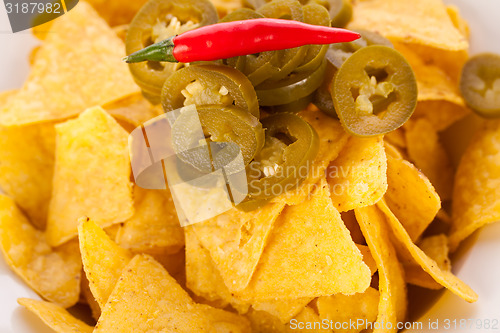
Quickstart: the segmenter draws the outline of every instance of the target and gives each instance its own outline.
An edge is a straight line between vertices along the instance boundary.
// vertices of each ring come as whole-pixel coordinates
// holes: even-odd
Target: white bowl
[[[431,333],[440,332],[491,332],[500,331],[500,268],[498,255],[500,254],[500,223],[487,226],[475,235],[468,243],[474,243],[454,263],[453,272],[471,286],[479,294],[479,300],[473,304],[469,304],[447,291],[443,292],[439,298],[421,318],[412,318],[422,323],[422,329],[409,330],[409,332]],[[0,333],[49,333],[53,331],[45,326],[40,320],[17,304],[16,299],[20,297],[40,298],[32,291],[16,276],[9,269],[0,254]],[[0,55],[0,91],[21,87],[28,74],[29,69],[28,60],[29,51],[38,44],[29,31],[12,34],[4,7],[0,5],[0,44],[2,48]],[[471,30],[471,54],[488,51],[500,53],[500,0],[445,0],[445,2],[455,4],[461,9],[461,13],[469,22]],[[497,329],[476,329],[471,319],[483,321],[487,319],[491,321],[498,320]],[[460,320],[466,320],[468,327],[460,329]],[[437,319],[440,328],[429,327],[430,322],[435,323]],[[444,325],[449,320],[451,329],[446,329]],[[456,319],[457,329],[453,327]],[[404,1],[419,1],[417,0],[400,0]]]

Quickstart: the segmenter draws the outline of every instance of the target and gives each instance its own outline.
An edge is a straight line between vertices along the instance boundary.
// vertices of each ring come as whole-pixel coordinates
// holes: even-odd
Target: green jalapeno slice
[[[337,72],[331,93],[336,111],[344,128],[352,134],[358,136],[372,136],[387,133],[401,126],[411,115],[415,108],[417,100],[417,86],[414,74],[406,59],[397,51],[389,47],[375,45],[362,48],[346,60]]]
[[[261,106],[268,106],[288,104],[307,96],[313,93],[322,83],[326,67],[326,62],[325,61],[313,72],[292,74],[286,79],[276,82],[266,82],[256,87],[256,92]]]
[[[317,154],[319,147],[319,139],[315,130],[306,122],[296,115],[289,113],[280,113],[264,118],[262,123],[266,130],[266,144],[248,167],[249,171],[247,175],[249,179],[248,200],[267,200],[297,187],[307,176],[312,163]]]
[[[500,55],[488,53],[484,53],[475,56],[469,59],[463,68],[460,81],[460,90],[467,104],[479,115],[486,118],[496,118],[500,117]]]
[[[344,27],[348,24],[352,17],[353,9],[350,0],[313,0],[309,2],[317,3],[325,7],[329,12],[331,20],[331,26],[336,27]]]
[[[259,119],[259,110],[256,93],[250,81],[242,73],[235,69],[228,66],[220,65],[191,65],[174,72],[165,82],[162,91],[162,105],[165,112],[171,111],[187,105],[194,104],[198,106],[216,104],[224,106],[229,106],[233,105],[245,110]]]
[[[127,33],[126,42],[126,52],[129,54],[142,49],[154,43],[180,33],[202,26],[217,23],[218,19],[218,15],[216,10],[212,3],[208,0],[149,0],[136,15],[131,23]],[[129,64],[130,70],[136,82],[142,89],[146,97],[155,104],[159,104],[162,85],[167,77],[185,65],[181,63],[164,63],[150,61],[146,62]]]
[[[176,118],[172,128],[172,145],[177,155],[183,162],[187,163],[200,172],[205,173],[224,167],[230,168],[234,160],[240,151],[244,165],[248,164],[263,147],[265,138],[262,126],[258,119],[250,114],[245,110],[233,106],[206,105],[197,107],[198,120],[194,118],[188,113],[182,113]],[[199,141],[199,136],[197,132],[199,130],[198,119],[202,127],[204,136],[211,143],[234,143],[235,145],[218,144],[209,146]],[[210,157],[207,149],[211,149],[210,153]],[[243,171],[234,169],[234,172]]]

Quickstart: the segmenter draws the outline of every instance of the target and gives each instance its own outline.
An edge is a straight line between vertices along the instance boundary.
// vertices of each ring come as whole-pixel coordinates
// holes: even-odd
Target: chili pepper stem
[[[135,52],[123,58],[122,60],[128,63],[134,63],[146,61],[153,61],[174,62],[178,62],[173,55],[174,45],[173,40],[174,36],[159,42],[151,45],[145,48]]]

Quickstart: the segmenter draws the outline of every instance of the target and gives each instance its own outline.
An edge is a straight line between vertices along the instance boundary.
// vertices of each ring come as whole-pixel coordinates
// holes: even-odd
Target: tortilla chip
[[[250,303],[242,301],[234,297],[226,286],[220,274],[210,256],[210,252],[203,248],[193,229],[189,228],[185,228],[186,248],[186,285],[192,292],[208,301],[212,304],[216,304],[222,308],[229,304],[240,313],[246,313],[250,307]]]
[[[104,307],[124,268],[132,258],[134,256],[127,250],[122,248],[110,239],[107,235],[94,221],[87,218],[83,218],[78,227],[78,232],[83,265],[89,284],[90,289],[101,309]]]
[[[337,293],[350,294],[363,291],[369,286],[371,278],[370,270],[363,261],[361,253],[354,243],[337,210],[333,207],[327,182],[323,177],[316,189],[306,201],[297,205],[287,207],[282,213],[277,221],[257,267],[247,288],[239,292],[235,292],[236,297],[254,301],[277,299],[326,296]]]
[[[453,175],[454,171],[452,167],[450,159],[441,143],[437,132],[429,121],[425,119],[418,119],[414,121],[410,121],[405,124],[408,156],[415,165],[418,168],[427,176],[440,196],[442,200],[446,200],[451,199],[451,195],[453,184]]]
[[[410,236],[412,240],[417,240],[423,232],[432,221],[441,207],[441,202],[439,197],[434,188],[426,176],[419,171],[415,166],[408,161],[389,157],[387,161],[388,165],[388,189],[384,198],[390,208],[399,219]]]
[[[82,321],[74,317],[67,311],[64,308],[52,303],[43,301],[25,298],[21,298],[17,300],[19,304],[25,307],[39,318],[49,327],[58,333],[92,333],[93,328]]]
[[[0,188],[7,194],[14,199],[36,227],[43,230],[46,224],[49,202],[51,194],[54,163],[55,137],[54,123],[47,123],[7,128],[0,126]],[[16,91],[0,92],[0,108],[7,100],[15,97]]]
[[[319,316],[322,320],[326,319],[330,322],[343,324],[351,321],[358,322],[373,322],[376,320],[378,312],[379,296],[379,290],[369,287],[365,292],[347,296],[347,295],[338,294],[324,297],[320,297],[316,300],[316,304],[319,314]],[[335,329],[335,333],[358,333],[365,327],[360,325],[355,329],[350,328],[344,329]]]
[[[135,211],[133,216],[125,222],[120,228],[117,235],[116,240],[119,245],[135,252],[144,252],[151,253],[159,251],[163,252],[174,253],[178,252],[184,245],[184,232],[179,223],[176,212],[173,200],[168,190],[148,190],[135,186],[134,191],[134,201]]]
[[[123,43],[107,25],[86,2],[82,1],[75,8],[55,21],[42,46],[38,52],[29,77],[15,98],[0,109],[0,124],[6,126],[20,125],[43,121],[69,118],[78,114],[87,108],[114,100],[122,96],[139,91],[138,86],[134,83],[127,66],[120,60],[125,54],[125,47]]]
[[[387,158],[404,159],[404,157],[402,153],[402,151],[392,144],[385,140],[384,145],[385,150]]]
[[[258,311],[250,308],[249,312],[244,316],[249,320],[251,324],[252,332],[267,333],[285,333],[290,331],[287,326],[282,323],[278,318],[272,315],[265,311]]]
[[[375,205],[356,209],[355,213],[378,269],[380,295],[376,322],[380,323],[383,322],[387,324],[382,327],[373,331],[375,333],[397,332],[397,323],[405,320],[407,312],[407,302],[406,285],[404,279],[404,272],[402,267],[397,258],[396,250],[389,239],[390,231],[386,223],[384,216]],[[383,329],[388,327],[388,323],[391,323],[393,329]]]
[[[258,209],[248,212],[243,212],[234,208],[207,221],[186,227],[194,230],[203,247],[209,251],[211,257],[225,284],[231,292],[241,290],[247,286],[261,256],[264,247],[273,225],[286,204],[282,203],[270,203]]]
[[[470,35],[470,30],[468,22],[460,15],[460,11],[458,7],[454,5],[447,5],[446,8],[448,14],[452,22],[455,27],[464,37],[468,39]]]
[[[47,244],[43,233],[33,228],[11,198],[0,194],[0,245],[7,263],[11,269],[27,283],[30,287],[44,298],[65,307],[70,307],[78,302],[80,291],[80,284],[81,262],[77,244],[73,241],[54,249]]]
[[[102,106],[110,115],[117,119],[128,123],[136,127],[143,125],[146,122],[164,113],[160,105],[154,106],[145,99],[141,93],[134,93],[129,95],[107,103]]]
[[[316,184],[324,175],[329,163],[337,158],[340,152],[346,144],[349,136],[345,131],[339,121],[316,109],[308,109],[298,113],[299,116],[310,124],[314,128],[318,135],[319,139],[319,150],[311,166],[308,176],[296,190],[289,191],[271,201],[280,202],[284,201],[287,205],[292,205],[300,203],[314,190]]]
[[[402,42],[420,44],[448,50],[461,50],[469,48],[467,40],[455,27],[447,12],[446,8],[441,0],[428,0],[412,1],[390,0],[359,0],[354,2],[353,17],[348,27],[350,29],[361,29],[374,30],[387,38]]]
[[[330,187],[332,200],[335,207],[341,212],[374,204],[382,198],[387,189],[387,165],[384,145],[383,136],[365,138],[351,137],[337,159],[330,164],[327,170],[327,180]]]
[[[418,102],[412,119],[418,119],[423,118],[427,120],[431,123],[435,130],[442,131],[446,129],[458,121],[470,114],[471,112],[466,106],[443,100],[430,100]]]
[[[219,330],[226,331],[229,326],[233,332],[250,332],[249,324],[243,317],[204,305],[195,304],[189,296],[166,271],[162,266],[147,255],[137,255],[130,262],[123,271],[122,275],[118,281],[102,313],[94,332],[118,332],[123,333],[130,332],[141,333],[158,331],[201,332],[213,332]]]
[[[477,132],[469,145],[460,162],[455,178],[455,185],[453,194],[452,225],[450,233],[450,249],[454,251],[462,240],[466,238],[479,228],[487,224],[500,221],[500,120],[491,120],[486,122]]]
[[[81,277],[81,286],[80,284],[81,291],[81,295],[90,308],[92,314],[92,318],[97,321],[99,318],[101,313],[101,309],[90,289],[88,280],[86,276],[84,271]]]
[[[416,245],[413,242],[408,233],[383,200],[381,200],[377,205],[386,217],[386,220],[389,226],[392,231],[394,244],[398,251],[398,254],[403,258],[411,258],[411,262],[408,264],[416,264],[421,266],[423,270],[429,274],[434,280],[448,289],[453,293],[458,296],[469,302],[475,302],[477,299],[477,294],[467,285],[449,271],[441,269],[438,264]]]
[[[428,257],[435,261],[440,269],[446,271],[451,271],[451,263],[448,255],[449,251],[447,238],[443,233],[438,235],[430,236],[422,239],[419,243],[418,246]],[[420,265],[407,265],[405,268],[405,278],[408,283],[422,287],[436,290],[444,287],[438,283],[428,274],[424,271]]]
[[[47,238],[50,244],[58,245],[76,236],[77,232],[78,219],[83,216],[87,216],[98,222],[101,227],[107,227],[115,223],[125,221],[133,215],[133,206],[131,194],[130,167],[128,148],[128,135],[100,106],[86,110],[77,118],[56,126],[57,137],[55,170],[54,174],[52,198],[50,202],[47,229]]]

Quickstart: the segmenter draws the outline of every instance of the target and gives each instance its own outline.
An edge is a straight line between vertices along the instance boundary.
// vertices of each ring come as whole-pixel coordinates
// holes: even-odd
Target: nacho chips
[[[460,242],[479,228],[489,223],[500,221],[500,120],[485,121],[484,126],[479,129],[463,156],[459,165],[455,178],[455,185],[453,195],[452,227],[450,234],[450,249],[454,252]]]
[[[17,300],[19,304],[25,307],[31,312],[41,319],[44,323],[58,333],[89,333],[93,332],[93,328],[82,321],[74,317],[67,311],[64,308],[52,303],[48,302],[25,298],[21,298]]]
[[[54,21],[51,28],[54,33],[48,33],[43,45],[37,53],[29,78],[16,96],[0,108],[0,124],[6,126],[23,125],[43,121],[65,119],[76,115],[90,107],[108,102],[128,94],[139,91],[127,68],[120,59],[125,55],[125,47],[123,43],[90,6],[83,0],[78,5],[66,14]]]
[[[86,216],[98,222],[100,226],[105,227],[124,221],[132,216],[133,212],[130,177],[130,165],[128,151],[127,133],[102,109],[98,107],[86,110],[78,118],[56,126],[57,137],[56,156],[52,196],[50,203],[47,230],[47,238],[50,244],[59,245],[75,237],[77,233],[78,218]]]
[[[52,249],[47,243],[43,233],[33,227],[19,210],[13,200],[4,195],[0,194],[0,246],[6,260],[11,269],[18,275],[35,291],[43,297],[63,307],[68,307],[73,305],[79,300],[81,263],[77,244],[70,242],[58,248]]]

